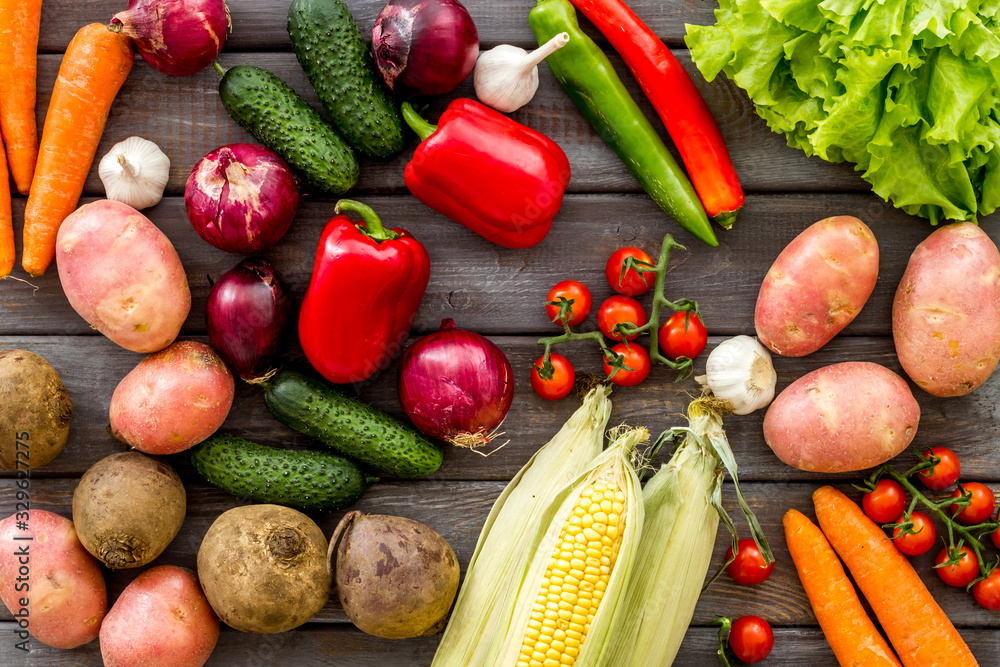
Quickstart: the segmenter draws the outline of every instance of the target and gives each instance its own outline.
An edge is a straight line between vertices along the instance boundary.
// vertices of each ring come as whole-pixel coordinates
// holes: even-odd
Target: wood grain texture
[[[431,664],[437,641],[435,637],[404,640],[385,640],[359,633],[343,626],[321,627],[312,625],[277,635],[249,635],[226,629],[221,632],[218,645],[205,667],[269,667],[276,664],[300,667],[327,667],[334,665],[352,667],[419,667]],[[775,628],[775,648],[764,664],[768,667],[837,667],[838,663],[818,628]],[[100,667],[102,663],[98,643],[94,642],[70,652],[61,651],[33,642],[30,656],[15,651],[12,641],[0,643],[0,664],[30,667],[58,664],[63,667]],[[716,664],[714,654],[717,647],[717,632],[710,628],[693,628],[687,633],[673,667],[705,667]],[[962,629],[962,635],[983,666],[994,665],[988,660],[1000,650],[1000,642],[993,631]],[[0,623],[0,636],[13,637],[13,623]]]
[[[2,347],[31,350],[47,359],[60,374],[76,405],[68,443],[60,457],[34,472],[37,477],[78,476],[99,459],[126,448],[107,432],[108,409],[115,386],[141,358],[101,337],[0,337]],[[545,402],[533,393],[527,380],[528,370],[539,354],[534,339],[522,337],[494,337],[495,342],[505,351],[515,371],[515,399],[503,426],[508,444],[488,457],[448,445],[442,467],[431,478],[437,480],[510,480],[533,453],[556,432],[579,404],[572,396],[557,402]],[[963,479],[993,481],[1000,466],[1000,451],[992,439],[1000,424],[1000,375],[996,375],[966,398],[940,399],[915,389],[914,395],[921,407],[921,420],[913,447],[950,446],[961,455]],[[676,384],[671,370],[659,366],[642,386],[617,390],[612,396],[613,410],[610,424],[624,423],[646,426],[654,435],[670,427],[686,425],[680,416],[698,387],[692,379]],[[728,436],[744,480],[820,480],[831,476],[797,470],[781,463],[762,440],[763,411],[750,415],[725,419]],[[239,382],[233,408],[221,431],[275,446],[323,447],[282,425],[266,411],[260,389]],[[853,337],[836,339],[821,351],[800,359],[777,359],[778,391],[805,373],[833,362],[861,359],[876,362],[900,372],[890,339]],[[395,364],[359,390],[362,398],[380,409],[405,419],[397,398]],[[578,345],[566,352],[582,374],[600,372],[599,350]],[[916,460],[908,453],[900,456],[900,466],[907,467]],[[292,350],[285,357],[292,365],[302,359]],[[704,372],[704,354],[696,363],[696,373]],[[835,477],[852,480],[858,475],[847,473]],[[721,339],[711,338],[709,350]]]
[[[776,556],[775,570],[767,581],[753,588],[736,584],[725,574],[700,598],[693,620],[695,626],[705,626],[719,615],[735,616],[757,614],[776,626],[816,626],[816,621],[785,545],[781,520],[786,509],[797,508],[815,521],[811,498],[815,483],[769,483],[743,483],[744,495],[758,518]],[[374,514],[394,514],[418,520],[440,533],[455,550],[464,574],[486,516],[505,484],[501,482],[382,482],[374,485],[352,509]],[[199,481],[187,466],[176,465],[188,491],[188,515],[179,535],[152,565],[172,564],[195,569],[198,547],[211,524],[220,513],[245,503]],[[997,627],[997,615],[980,607],[968,592],[945,585],[932,569],[934,552],[911,560],[930,591],[957,627]],[[31,481],[31,507],[72,517],[72,495],[77,479],[51,480],[40,479]],[[106,573],[110,595],[113,600],[144,568]],[[334,592],[326,607],[311,621],[315,623],[349,623]],[[744,537],[749,532],[736,504],[733,487],[728,481],[723,492],[724,504]],[[10,479],[0,481],[0,518],[13,513],[15,485]],[[722,564],[729,543],[725,529],[720,526],[709,574]],[[344,512],[310,513],[329,538]],[[844,483],[837,486],[858,502],[861,494]],[[10,615],[4,612],[0,620],[10,620]],[[1000,489],[1000,484],[990,484],[995,491]]]
[[[114,144],[136,133],[154,142],[172,159],[167,192],[180,195],[192,167],[204,154],[221,145],[255,140],[228,117],[217,96],[219,77],[212,68],[184,78],[169,77],[153,70],[139,57],[112,108],[97,155],[98,161]],[[757,116],[744,92],[723,77],[709,84],[697,72],[686,50],[676,52],[694,78],[718,121],[746,191],[867,190],[869,186],[845,164],[830,164],[791,148]],[[642,191],[636,181],[610,149],[599,138],[543,65],[538,92],[530,105],[512,115],[514,119],[548,135],[566,151],[572,168],[571,192]],[[275,72],[317,109],[322,108],[294,55],[290,53],[223,54],[219,60],[226,67],[244,63],[253,64]],[[402,169],[414,152],[415,140],[396,159],[386,162],[362,160],[361,179],[352,193],[405,192]],[[41,129],[61,57],[54,54],[39,57],[37,121]],[[616,54],[611,59],[649,119],[654,119],[662,138],[667,136],[658,118]],[[469,79],[449,98],[436,100],[426,114],[433,121],[453,96],[475,96]],[[94,168],[85,184],[85,194],[103,196],[104,189]]]
[[[223,51],[291,50],[285,27],[289,0],[228,0],[233,25]],[[62,0],[50,0],[43,8],[39,50],[45,52],[62,53],[79,26],[92,22],[108,22],[115,13],[125,8],[125,2],[118,0],[88,0],[77,2]],[[534,0],[508,0],[501,4],[484,0],[465,0],[465,5],[476,24],[481,44],[487,47],[501,43],[512,43],[527,47],[533,45],[533,36],[527,24],[528,14],[535,4]],[[684,23],[707,24],[714,23],[713,11],[717,3],[694,0],[676,0],[666,3],[659,3],[652,0],[631,0],[628,5],[671,47],[683,46]],[[349,0],[348,4],[365,40],[370,41],[375,18],[386,3],[382,0]],[[591,28],[590,33],[599,39],[599,33]]]
[[[666,283],[668,299],[686,297],[699,301],[704,320],[712,333],[728,335],[754,332],[753,311],[761,282],[782,248],[811,223],[831,215],[852,214],[869,223],[880,244],[880,274],[873,295],[843,335],[891,335],[891,303],[912,251],[934,228],[866,194],[765,194],[748,196],[744,211],[733,230],[719,232],[721,245],[713,250],[682,230],[644,194],[568,195],[549,235],[537,246],[524,250],[503,249],[424,206],[409,195],[361,197],[388,223],[408,230],[426,246],[431,260],[431,278],[413,329],[420,333],[436,330],[444,317],[455,318],[458,325],[486,334],[536,333],[549,336],[554,330],[542,306],[549,289],[562,279],[577,278],[592,289],[595,308],[612,292],[603,273],[605,264],[612,251],[626,245],[639,246],[657,257],[664,234],[670,233],[688,249],[673,253]],[[44,277],[30,281],[40,289],[9,280],[0,284],[0,334],[88,334],[94,331],[68,306],[54,266]],[[200,239],[189,222],[182,199],[173,197],[144,212],[172,241],[185,267],[193,295],[192,311],[182,331],[186,334],[204,333],[204,306],[212,280],[239,263],[241,256],[217,250]],[[307,288],[320,232],[334,210],[331,202],[304,203],[287,235],[274,247],[262,253],[279,269],[300,301]],[[15,236],[19,239],[24,199],[14,200]],[[984,222],[984,229],[1000,242],[1000,226]],[[596,330],[594,313],[582,327]],[[14,275],[25,277],[18,266]]]

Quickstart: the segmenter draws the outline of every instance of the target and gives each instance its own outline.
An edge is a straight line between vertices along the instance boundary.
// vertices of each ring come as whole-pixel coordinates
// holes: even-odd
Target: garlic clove
[[[543,45],[530,53],[521,48],[510,45],[500,45],[480,54],[473,73],[474,89],[479,100],[501,112],[512,113],[526,104],[533,98],[538,86],[538,72],[537,65],[543,60],[568,42],[570,36],[564,32],[555,36]]]
[[[774,370],[768,350],[755,339],[745,335],[741,335],[724,341],[711,352],[706,363],[705,383],[717,397],[729,403],[732,407],[734,413],[739,415],[748,414],[769,404],[774,396],[777,376]]]
[[[169,177],[170,159],[155,143],[137,136],[133,136],[115,145],[111,149],[102,159],[98,168],[98,174],[105,188],[107,199],[122,202],[138,210],[150,207],[160,202]]]

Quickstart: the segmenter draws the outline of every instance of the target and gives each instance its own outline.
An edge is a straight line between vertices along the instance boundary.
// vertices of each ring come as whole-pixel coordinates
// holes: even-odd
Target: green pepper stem
[[[226,70],[222,68],[220,64],[217,62],[213,62],[213,66],[216,71],[219,75],[220,77],[224,77],[226,73]]]
[[[407,100],[401,104],[401,109],[404,119],[410,128],[420,137],[421,141],[428,139],[439,127],[430,123],[420,116]]]
[[[346,199],[343,199],[338,201],[335,207],[335,213],[340,214],[347,212],[352,212],[357,214],[361,217],[365,224],[365,229],[360,231],[378,242],[389,240],[394,240],[400,236],[396,233],[389,229],[385,228],[379,217],[372,208],[358,201]]]

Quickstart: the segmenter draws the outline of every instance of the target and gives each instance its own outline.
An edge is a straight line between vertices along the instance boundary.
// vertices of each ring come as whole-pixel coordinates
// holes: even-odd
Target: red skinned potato
[[[1000,253],[991,239],[975,224],[966,222],[943,226],[918,245],[911,256],[895,295],[892,314],[892,328],[896,351],[903,369],[918,386],[934,396],[946,397],[965,395],[979,387],[992,373],[1000,356]]]
[[[110,422],[113,436],[142,452],[157,455],[173,454],[187,449],[211,436],[225,421],[233,402],[235,385],[234,378],[222,360],[210,346],[196,341],[181,341],[142,360],[116,387],[110,406]]]
[[[124,589],[105,618],[100,630],[101,653],[106,667],[135,667],[153,665],[160,667],[202,667],[213,651],[219,637],[219,622],[200,586],[196,575],[191,570],[171,565],[161,565],[145,571]]]
[[[873,233],[861,220],[851,216],[835,216],[816,222],[793,239],[779,255],[769,270],[760,288],[755,311],[755,328],[761,343],[777,354],[790,357],[800,357],[816,351],[828,342],[855,318],[873,291],[878,276],[879,248]]]
[[[23,629],[25,622],[32,637],[43,644],[60,649],[71,649],[90,642],[97,637],[107,609],[107,594],[105,582],[98,562],[82,545],[70,519],[42,510],[33,510],[28,513],[15,514],[0,522],[0,597]],[[17,630],[17,641],[11,636],[11,642],[28,640],[27,632]],[[21,520],[28,525],[25,531],[17,526]]]
[[[145,353],[161,350],[173,342],[190,310],[191,297],[186,276],[177,253],[167,237],[146,217],[128,205],[110,200],[99,200],[80,207],[63,222],[57,235],[56,256],[60,282],[70,304],[89,324],[117,344],[131,351]]]
[[[784,389],[768,408],[763,426],[765,440],[780,460],[796,468],[817,472],[842,472],[862,470],[886,462],[903,451],[915,437],[921,412],[905,380],[887,368],[870,362],[845,362],[824,367],[808,373]]]

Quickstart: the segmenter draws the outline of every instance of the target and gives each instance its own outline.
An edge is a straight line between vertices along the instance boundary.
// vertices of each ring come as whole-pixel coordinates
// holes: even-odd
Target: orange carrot
[[[63,220],[75,210],[99,144],[112,103],[130,71],[134,59],[130,39],[122,33],[111,32],[106,25],[96,23],[81,28],[67,47],[55,84],[44,124],[38,160],[25,212],[24,243],[22,265],[31,276],[42,276],[54,256],[57,231]]]
[[[841,667],[856,667],[861,664],[870,667],[900,667],[900,663],[885,640],[867,615],[857,594],[834,551],[820,529],[799,511],[790,508],[783,518],[786,541],[800,579],[819,623]]]
[[[5,151],[2,143],[0,143],[0,278],[6,278],[13,268],[15,256],[14,235],[12,220],[11,201],[11,196]]]
[[[37,48],[42,0],[0,0],[0,133],[6,146],[7,162],[18,190],[23,194],[28,194],[34,172],[38,150],[35,111],[36,98]]]
[[[813,498],[817,516],[821,529],[848,569],[875,613],[894,649],[905,667],[973,667],[979,665],[965,642],[925,586],[910,563],[879,527],[865,515],[859,506],[833,487],[824,486],[814,492]]]

